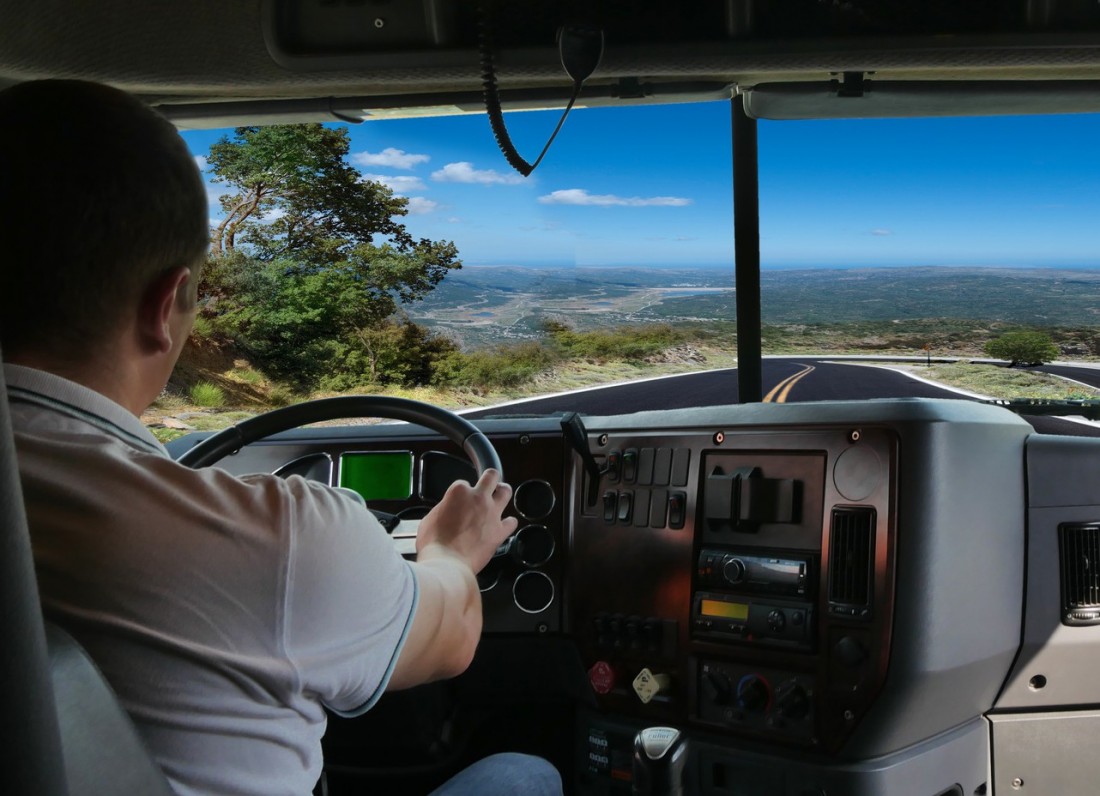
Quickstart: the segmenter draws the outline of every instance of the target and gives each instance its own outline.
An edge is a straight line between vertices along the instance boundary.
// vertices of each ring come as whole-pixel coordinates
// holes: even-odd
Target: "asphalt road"
[[[1100,368],[1059,365],[1046,365],[1030,369],[1075,380],[1096,388],[1100,389]]]
[[[736,368],[675,376],[578,391],[464,413],[469,418],[492,416],[537,415],[574,411],[592,415],[616,415],[656,409],[671,409],[731,404],[737,402],[738,381]],[[905,397],[962,398],[961,394],[921,382],[896,371],[863,364],[842,364],[811,358],[767,359],[763,362],[764,401],[791,402]],[[1026,420],[1042,433],[1100,436],[1100,428],[1051,417],[1026,416]],[[1065,366],[1044,366],[1042,370],[1100,386],[1100,369],[1077,368]]]
[[[465,414],[472,418],[494,415],[539,414],[574,411],[595,415],[610,415],[657,409],[672,409],[737,403],[738,380],[736,368],[716,371],[676,376],[598,388],[530,400]],[[862,365],[836,364],[813,358],[769,359],[763,362],[763,379],[765,398],[774,402],[833,400],[852,400],[887,397],[922,397],[959,398],[957,393],[924,384],[894,371]]]

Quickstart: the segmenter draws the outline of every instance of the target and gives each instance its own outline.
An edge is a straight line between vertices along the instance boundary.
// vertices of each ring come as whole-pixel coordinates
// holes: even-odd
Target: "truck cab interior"
[[[1005,408],[964,401],[904,399],[785,404],[762,403],[756,121],[1100,112],[1100,6],[1083,0],[986,0],[977,3],[723,0],[705,3],[631,1],[265,0],[171,3],[1,0],[0,87],[51,76],[99,80],[137,94],[184,130],[297,122],[372,123],[418,115],[486,114],[485,134],[501,140],[502,162],[530,166],[508,143],[507,114],[523,109],[725,102],[732,116],[735,261],[729,275],[737,289],[738,391],[722,406],[600,416],[572,414],[475,420],[513,485],[518,534],[480,575],[485,618],[483,639],[471,669],[454,680],[391,694],[362,718],[329,720],[323,793],[425,793],[463,765],[496,750],[530,751],[555,763],[570,794],[682,793],[715,796],[961,796],[1094,793],[1100,764],[1092,748],[1100,723],[1100,686],[1094,673],[1100,649],[1100,439],[1044,433]],[[125,719],[60,634],[42,627],[6,412],[0,414],[3,474],[2,691],[5,710],[4,793],[158,792],[137,738],[127,754]],[[414,517],[441,487],[485,462],[451,422],[401,407],[406,424],[303,427],[330,410],[307,404],[212,451],[201,433],[170,443],[172,455],[237,472],[296,474],[335,484],[346,464],[398,459],[411,474],[407,494],[382,496],[377,508]],[[352,414],[390,411],[370,404]]]

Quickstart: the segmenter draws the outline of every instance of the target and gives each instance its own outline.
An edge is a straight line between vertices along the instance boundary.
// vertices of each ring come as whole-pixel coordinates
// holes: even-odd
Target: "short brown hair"
[[[193,158],[172,124],[132,96],[107,86],[83,81],[52,80],[23,83],[0,92],[0,344],[7,353],[33,352],[70,360],[82,358],[119,329],[154,279],[181,265],[193,268],[193,282],[209,242],[208,213],[204,185]]]

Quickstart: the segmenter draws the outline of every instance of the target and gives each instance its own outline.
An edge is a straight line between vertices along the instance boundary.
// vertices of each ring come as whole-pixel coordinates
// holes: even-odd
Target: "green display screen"
[[[367,501],[405,500],[412,495],[413,454],[407,451],[393,452],[347,453],[341,456],[339,462],[339,486],[354,490]]]

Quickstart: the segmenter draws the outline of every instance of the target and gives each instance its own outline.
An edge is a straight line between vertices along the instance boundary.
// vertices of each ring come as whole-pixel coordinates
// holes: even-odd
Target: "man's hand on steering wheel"
[[[416,545],[418,555],[431,545],[443,547],[463,560],[474,573],[479,572],[489,561],[499,546],[516,530],[518,521],[515,517],[501,518],[511,498],[513,488],[500,480],[500,473],[494,469],[487,469],[481,475],[476,485],[472,486],[462,481],[452,484],[440,502],[420,522]]]

